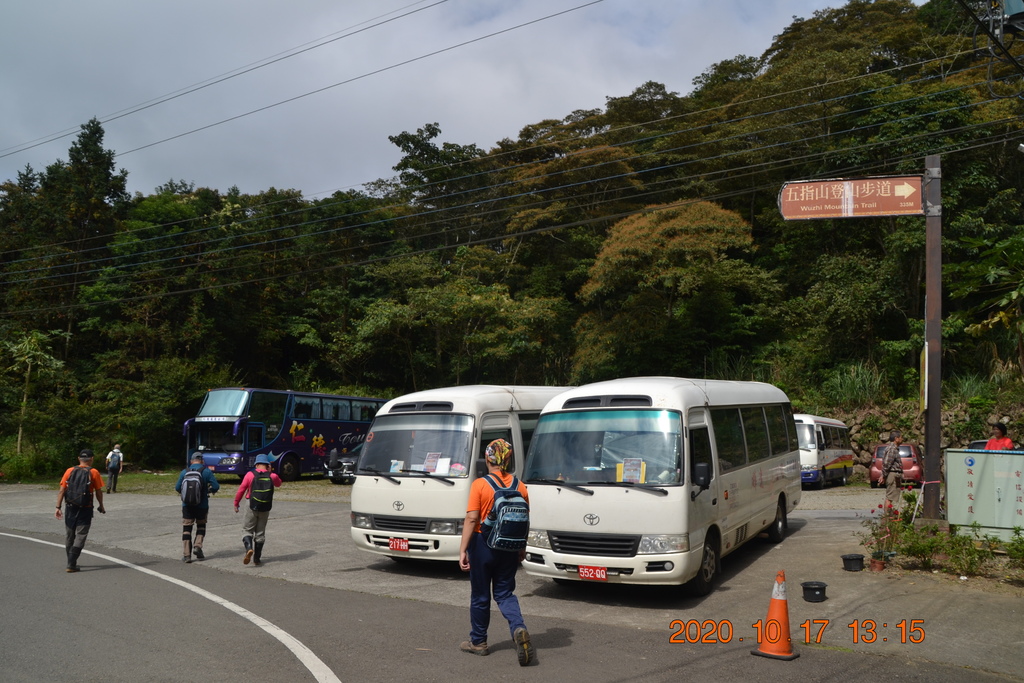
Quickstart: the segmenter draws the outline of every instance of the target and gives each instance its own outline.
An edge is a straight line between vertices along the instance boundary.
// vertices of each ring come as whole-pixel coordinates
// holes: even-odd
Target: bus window
[[[248,426],[246,431],[247,433],[247,442],[246,446],[247,450],[253,450],[262,449],[264,444],[263,439],[264,430],[263,430],[262,426]]]
[[[710,441],[710,436],[707,427],[694,428],[689,430],[690,448],[690,474],[692,483],[695,471],[695,465],[699,463],[708,463],[713,477],[714,473],[712,453]]]
[[[770,457],[769,440],[762,407],[741,408],[746,438],[748,462],[755,462]]]
[[[539,417],[539,413],[520,413],[518,417],[519,419],[520,430],[523,444],[522,449],[524,456],[528,452]]]
[[[785,419],[785,413],[780,406],[765,406],[765,414],[767,419],[772,453],[777,455],[789,452],[787,430]]]
[[[324,418],[334,420],[349,420],[351,413],[351,402],[347,399],[331,399],[323,398],[322,403]]]
[[[320,397],[295,396],[292,411],[292,416],[296,419],[320,419],[321,414]]]
[[[787,430],[788,433],[789,451],[796,451],[801,447],[798,445],[797,434],[795,431],[796,427],[794,416],[791,405],[787,403],[782,405],[782,409]]]
[[[288,398],[286,393],[260,391],[252,391],[249,412],[249,417],[251,421],[268,425],[268,436],[273,439],[280,430],[280,426],[283,422]]]
[[[711,409],[711,417],[717,448],[720,470],[724,472],[746,464],[746,457],[743,436],[743,431],[738,408],[726,408],[724,409]]]
[[[379,402],[375,402],[352,400],[352,407],[353,419],[364,421],[371,421],[375,416],[377,412],[383,403]]]

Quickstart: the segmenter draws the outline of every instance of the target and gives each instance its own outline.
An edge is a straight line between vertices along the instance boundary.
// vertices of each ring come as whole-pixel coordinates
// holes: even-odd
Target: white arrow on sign
[[[894,187],[896,197],[908,197],[915,193],[916,189],[911,185],[905,182],[901,184]]]

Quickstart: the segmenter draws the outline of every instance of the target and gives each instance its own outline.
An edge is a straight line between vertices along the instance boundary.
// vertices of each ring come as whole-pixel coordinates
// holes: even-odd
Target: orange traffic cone
[[[794,652],[790,635],[788,605],[785,587],[785,578],[784,571],[778,571],[774,585],[767,616],[762,631],[762,640],[757,650],[752,650],[752,654],[767,657],[785,660],[791,660],[800,656]]]

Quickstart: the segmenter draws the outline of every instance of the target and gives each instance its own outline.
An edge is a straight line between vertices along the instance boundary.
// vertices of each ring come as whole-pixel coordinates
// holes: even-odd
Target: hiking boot
[[[75,573],[80,571],[80,568],[77,566],[69,566],[65,569],[67,573]]]
[[[261,567],[263,564],[261,560],[253,558],[253,565],[256,567]]]
[[[486,656],[489,654],[489,649],[487,643],[475,644],[470,641],[465,641],[461,643],[460,648],[463,652],[467,652],[475,655]]]
[[[191,556],[187,555],[183,556],[182,561],[185,563],[191,563],[192,561]]]
[[[196,560],[204,560],[205,556],[202,549],[200,548],[195,548],[194,553]]]
[[[254,546],[254,555],[252,559],[255,567],[262,566],[261,557],[263,547],[264,543],[260,542],[256,542]]]
[[[520,666],[527,666],[530,662],[535,660],[535,652],[530,640],[530,636],[528,632],[525,628],[519,628],[514,631],[513,638],[516,645],[517,655]]]

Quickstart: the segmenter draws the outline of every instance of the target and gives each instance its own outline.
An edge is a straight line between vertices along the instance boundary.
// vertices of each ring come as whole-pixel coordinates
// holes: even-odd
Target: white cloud
[[[699,3],[692,0],[609,0],[451,50],[447,48],[585,4],[586,0],[451,0],[106,124],[106,146],[120,153],[116,163],[129,171],[129,189],[145,193],[172,178],[224,190],[235,184],[248,193],[272,187],[298,189],[307,194],[327,192],[390,176],[401,154],[386,138],[437,121],[444,141],[487,148],[531,123],[605,105],[605,97],[626,95],[650,79],[684,95],[692,89],[692,79],[713,63],[742,54],[759,56],[796,16],[810,17],[815,10],[842,4],[839,0],[722,0]],[[73,131],[94,115],[104,120],[121,111],[331,35],[357,31],[372,19],[427,7],[437,0],[245,0],[181,0],[170,2],[127,0],[14,0],[0,30],[0,116],[0,179],[11,179],[28,163],[38,170],[66,155],[74,135],[14,154],[9,152],[62,131]],[[135,149],[324,88],[321,92],[145,149]]]

